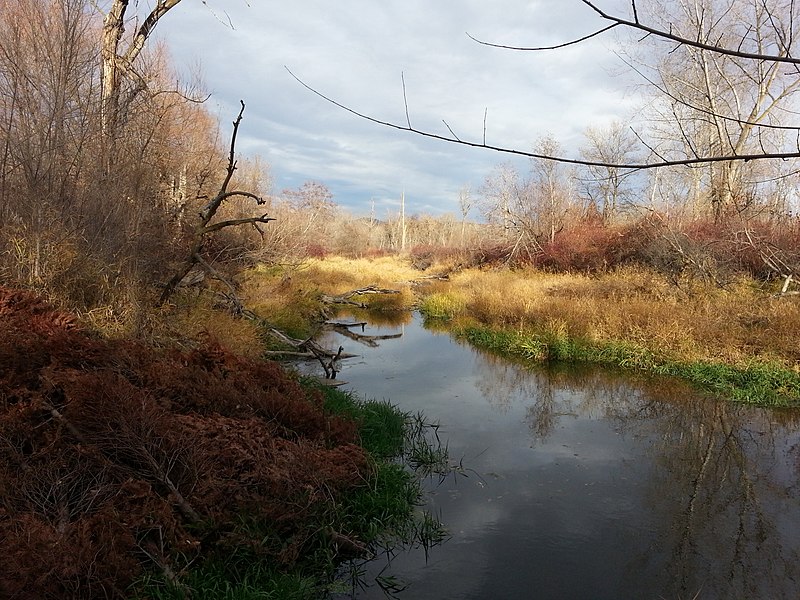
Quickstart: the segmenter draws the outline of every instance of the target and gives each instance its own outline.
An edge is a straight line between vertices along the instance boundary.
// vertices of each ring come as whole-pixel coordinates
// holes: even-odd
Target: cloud
[[[599,25],[590,10],[578,0],[498,0],[489,5],[481,0],[413,0],[366,3],[344,0],[334,4],[320,0],[297,0],[291,3],[235,0],[221,5],[219,0],[207,4],[182,2],[159,24],[159,34],[168,44],[178,65],[200,63],[223,122],[234,116],[240,98],[248,104],[238,150],[248,154],[259,154],[270,164],[278,190],[313,179],[328,184],[338,202],[357,213],[368,212],[371,199],[398,198],[403,189],[412,212],[458,212],[458,190],[465,184],[477,189],[494,165],[510,160],[508,156],[434,141],[367,122],[315,96],[291,78],[286,66],[315,89],[360,112],[403,125],[406,121],[406,106],[413,126],[447,136],[449,126],[460,138],[480,142],[485,134],[487,143],[529,150],[543,134],[554,134],[571,154],[577,153],[582,131],[589,125],[607,122],[631,109],[634,99],[624,97],[619,82],[607,74],[614,60],[611,38],[547,53],[514,52],[483,46],[468,38],[466,32],[488,42],[527,45],[554,44],[588,33]]]

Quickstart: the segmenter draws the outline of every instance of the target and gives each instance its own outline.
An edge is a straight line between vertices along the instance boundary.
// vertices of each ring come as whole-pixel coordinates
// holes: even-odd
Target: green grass
[[[325,397],[325,411],[331,414],[344,416],[355,421],[359,424],[360,445],[374,458],[380,460],[390,460],[402,455],[407,439],[409,416],[387,401],[367,400],[358,400],[351,394],[330,386],[322,385],[318,387]],[[307,380],[307,385],[317,385],[313,380]]]
[[[709,362],[681,362],[657,355],[645,348],[630,343],[618,342],[599,344],[569,337],[562,332],[537,334],[516,332],[479,326],[471,325],[458,328],[455,333],[472,344],[497,353],[540,362],[555,361],[593,363],[684,379],[700,389],[731,400],[760,406],[781,407],[800,407],[800,374],[788,369],[766,363],[753,362],[745,365],[733,365]]]
[[[426,296],[422,299],[418,309],[426,319],[437,319],[450,320],[463,313],[465,306],[464,301],[448,293],[434,293]]]
[[[135,598],[158,600],[185,600],[189,598],[201,598],[205,600],[312,600],[320,597],[324,592],[316,578],[296,573],[287,574],[268,567],[254,556],[249,556],[246,564],[235,564],[233,559],[218,559],[207,561],[202,565],[189,571],[179,584],[164,582],[163,578],[150,576],[142,581]]]
[[[359,538],[369,543],[431,546],[442,540],[445,534],[440,523],[429,514],[418,509],[424,501],[419,478],[434,474],[441,474],[449,470],[447,449],[439,441],[437,434],[438,425],[430,423],[420,414],[404,413],[387,401],[357,400],[352,394],[327,386],[322,386],[327,411],[355,419],[360,425],[360,443],[370,454],[375,462],[374,475],[364,486],[346,497],[341,506],[340,518],[351,526]]]

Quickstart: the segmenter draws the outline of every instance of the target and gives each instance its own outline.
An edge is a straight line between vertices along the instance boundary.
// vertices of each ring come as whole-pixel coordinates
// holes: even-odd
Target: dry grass
[[[229,312],[215,309],[205,304],[198,304],[178,311],[171,318],[172,324],[192,339],[209,339],[213,340],[234,354],[251,359],[260,358],[263,354],[263,343],[256,324],[252,321],[236,317]]]
[[[741,364],[754,361],[773,362],[800,372],[800,352],[796,332],[800,330],[800,299],[795,297],[775,298],[745,278],[723,290],[713,286],[678,289],[657,273],[641,268],[623,268],[611,273],[594,276],[547,273],[535,270],[466,270],[453,274],[450,281],[430,283],[420,288],[425,312],[431,316],[449,319],[468,317],[490,326],[599,343],[627,342],[674,360]],[[414,301],[409,281],[438,270],[436,266],[423,273],[411,267],[409,262],[393,257],[357,260],[338,258],[311,260],[294,270],[276,269],[250,272],[245,286],[249,304],[257,307],[258,311],[280,321],[282,315],[305,313],[308,319],[319,307],[318,298],[322,293],[334,295],[368,285],[402,290],[402,295],[387,297],[393,308],[408,308]]]
[[[381,257],[373,259],[350,259],[334,257],[322,260],[312,259],[307,261],[304,269],[300,272],[328,293],[338,294],[367,285],[376,285],[381,287],[398,289],[408,285],[409,281],[420,277],[423,273],[412,267],[409,261],[393,257]]]
[[[401,294],[358,296],[355,300],[368,304],[371,308],[379,310],[403,310],[411,308],[415,299],[410,282],[424,274],[412,267],[408,261],[391,257],[383,257],[372,259],[350,259],[335,257],[323,259],[310,259],[301,265],[290,269],[261,267],[248,273],[244,287],[249,306],[279,325],[284,316],[289,319],[290,314],[299,314],[306,320],[312,319],[319,310],[319,299],[322,294],[334,296],[371,285],[382,288],[399,290]]]
[[[724,290],[714,287],[679,290],[651,271],[639,269],[623,269],[616,272],[594,277],[545,273],[534,271],[464,272],[453,278],[448,288],[438,286],[430,300],[437,306],[463,307],[461,314],[478,320],[483,324],[585,339],[596,342],[626,341],[673,358],[690,361],[709,360],[730,363],[744,363],[754,360],[774,361],[795,369],[800,368],[800,350],[795,333],[800,326],[800,302],[795,298],[773,298],[756,288],[750,281],[741,281]]]

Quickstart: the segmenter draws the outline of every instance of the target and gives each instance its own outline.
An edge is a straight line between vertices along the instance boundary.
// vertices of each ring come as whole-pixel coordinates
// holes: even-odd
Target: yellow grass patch
[[[263,315],[272,315],[288,307],[293,311],[307,312],[317,307],[321,295],[336,296],[369,286],[400,291],[400,294],[368,294],[356,296],[352,300],[366,304],[377,310],[409,309],[416,299],[411,289],[411,282],[425,274],[413,268],[408,261],[392,257],[383,257],[372,259],[350,259],[334,257],[323,259],[311,259],[291,269],[256,269],[248,273],[244,287],[249,306]]]
[[[245,286],[248,302],[264,315],[280,315],[282,310],[294,311],[315,310],[320,294],[336,295],[368,285],[401,290],[403,294],[383,297],[359,297],[360,301],[377,299],[392,308],[411,306],[414,292],[423,296],[427,314],[444,318],[470,317],[486,324],[558,336],[570,336],[598,342],[630,342],[675,360],[708,360],[739,364],[754,360],[771,360],[800,371],[800,346],[797,334],[800,329],[800,297],[774,298],[746,278],[724,289],[712,287],[677,288],[656,272],[641,268],[623,268],[608,274],[591,276],[547,273],[535,270],[465,270],[451,275],[450,281],[431,281],[422,286],[412,286],[410,282],[438,270],[418,271],[402,258],[383,257],[372,259],[331,258],[311,260],[292,270],[276,269],[250,273]]]
[[[566,335],[600,342],[623,341],[634,343],[678,360],[711,360],[740,363],[756,360],[774,360],[795,369],[800,363],[800,347],[796,333],[800,324],[800,300],[796,298],[774,298],[757,289],[751,282],[743,280],[724,290],[715,287],[697,288],[688,291],[677,288],[656,273],[639,268],[629,268],[598,276],[551,274],[534,271],[467,271],[453,278],[449,285],[436,288],[436,305],[453,307],[464,306],[461,313],[488,325],[503,326],[555,335]]]

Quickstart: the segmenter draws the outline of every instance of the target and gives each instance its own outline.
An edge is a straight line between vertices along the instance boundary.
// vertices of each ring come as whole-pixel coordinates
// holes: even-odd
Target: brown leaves
[[[212,343],[188,353],[156,351],[132,342],[98,340],[81,331],[73,317],[54,310],[30,294],[0,287],[0,491],[0,543],[5,553],[0,569],[0,597],[119,598],[144,566],[167,570],[175,552],[202,553],[232,538],[214,533],[216,527],[225,528],[241,514],[254,514],[280,524],[282,531],[299,531],[319,502],[332,502],[343,489],[360,483],[367,468],[364,452],[354,444],[356,425],[323,413],[321,397],[308,393],[277,364],[245,360]],[[204,539],[194,539],[185,526],[201,520],[212,525]],[[274,560],[290,560],[285,552]],[[301,556],[300,547],[291,556]]]

